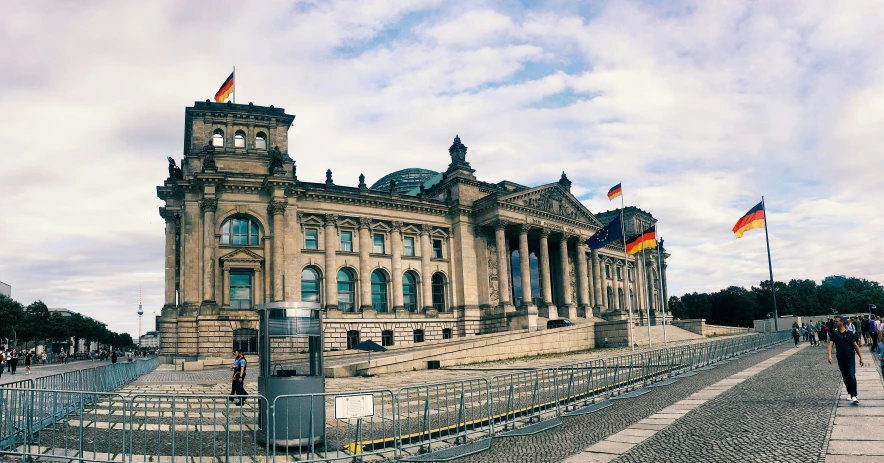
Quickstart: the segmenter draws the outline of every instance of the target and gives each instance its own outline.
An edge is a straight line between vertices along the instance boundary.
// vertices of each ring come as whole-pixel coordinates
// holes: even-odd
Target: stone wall
[[[624,320],[615,320],[604,322],[598,322],[594,324],[594,345],[599,348],[612,347],[624,347],[629,346],[628,338],[629,336],[628,321]]]
[[[704,324],[703,333],[706,336],[728,335],[739,334],[745,334],[754,331],[752,328],[738,327],[726,326],[712,325]]]
[[[685,320],[673,320],[671,323],[672,325],[683,329],[696,334],[704,335],[705,319],[689,319]]]

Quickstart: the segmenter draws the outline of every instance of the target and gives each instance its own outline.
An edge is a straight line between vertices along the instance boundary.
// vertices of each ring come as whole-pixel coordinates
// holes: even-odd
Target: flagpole
[[[233,103],[235,104],[236,85],[235,72],[235,64],[233,67],[233,78],[234,82],[233,95]]]
[[[663,241],[661,236],[657,247],[659,267],[659,274],[658,274],[660,298],[661,302],[661,309],[663,317],[664,346],[667,342],[666,325],[666,309],[665,298],[663,290]],[[657,226],[655,222],[655,235],[657,235]]]
[[[621,184],[621,193],[620,195],[621,199],[620,222],[623,247],[626,260],[625,263],[625,274],[626,290],[624,293],[628,315],[628,341],[633,352],[635,349],[635,345],[633,341],[633,327],[631,311],[630,298],[628,297],[629,285],[628,254],[626,247],[626,233],[623,216],[624,215],[625,203],[624,196],[622,192],[622,181]]]
[[[774,280],[772,269],[772,263],[770,249],[768,229],[768,219],[764,200],[764,196],[762,196],[762,209],[764,214],[765,224],[765,231],[769,269],[770,281],[772,294],[774,317],[775,327],[775,331],[778,331],[778,316],[776,302],[776,296]]]

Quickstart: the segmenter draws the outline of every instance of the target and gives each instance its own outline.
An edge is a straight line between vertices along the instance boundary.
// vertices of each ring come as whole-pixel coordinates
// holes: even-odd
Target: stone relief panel
[[[580,215],[568,202],[563,192],[557,188],[550,188],[545,190],[539,191],[531,194],[521,200],[522,204],[528,207],[544,211],[570,219],[579,219]]]
[[[499,304],[499,277],[500,273],[498,264],[496,243],[492,240],[487,240],[486,242],[487,250],[486,257],[488,265],[489,287],[489,300],[491,305],[495,306]]]

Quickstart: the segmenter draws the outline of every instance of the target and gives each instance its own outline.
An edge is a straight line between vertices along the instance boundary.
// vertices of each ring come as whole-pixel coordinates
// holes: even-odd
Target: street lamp
[[[872,311],[872,310],[877,308],[875,304],[871,304],[870,302],[869,306],[869,310],[870,316]]]

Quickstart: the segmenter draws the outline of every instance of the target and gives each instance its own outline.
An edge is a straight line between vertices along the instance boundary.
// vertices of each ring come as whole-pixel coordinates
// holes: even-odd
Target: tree
[[[119,338],[121,345],[119,346],[125,349],[134,346],[134,343],[132,338],[130,334],[128,333],[123,333],[119,335]]]
[[[713,309],[712,315],[708,321],[713,324],[732,326],[752,326],[754,317],[758,311],[758,302],[752,293],[744,288],[735,286],[733,286],[715,293],[711,297],[711,302]]]
[[[678,318],[687,318],[687,309],[684,303],[676,296],[671,296],[669,300],[669,309],[673,317]]]
[[[45,328],[45,337],[52,342],[60,342],[69,341],[71,335],[71,331],[68,325],[67,317],[58,312],[54,312],[48,317],[48,321]]]
[[[24,308],[22,304],[5,295],[0,294],[0,339],[16,339],[19,334],[20,325],[24,317]]]
[[[37,340],[45,339],[45,331],[49,318],[49,311],[47,306],[42,301],[38,300],[27,306],[25,310],[25,316],[21,326],[19,338],[27,340],[33,340],[36,346]]]

